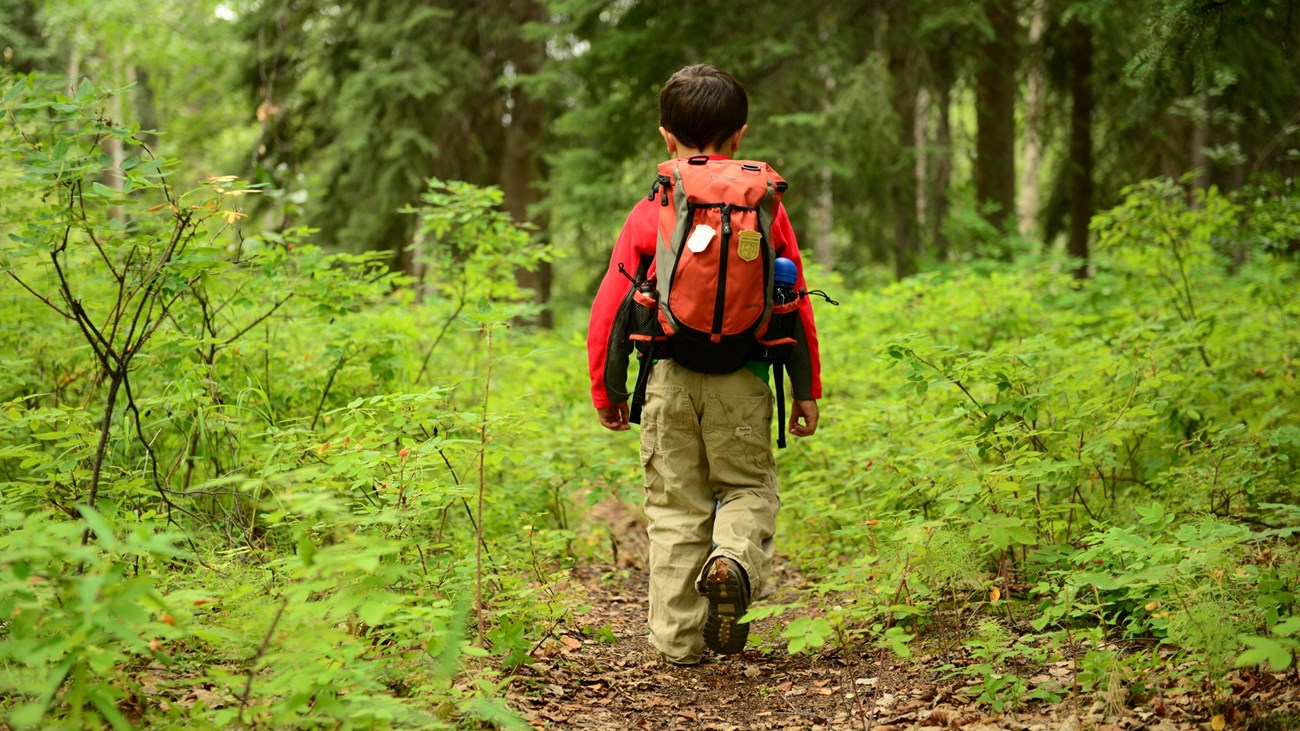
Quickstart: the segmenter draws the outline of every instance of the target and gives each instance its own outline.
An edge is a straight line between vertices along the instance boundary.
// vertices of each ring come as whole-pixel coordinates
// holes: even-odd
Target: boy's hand
[[[628,420],[630,413],[630,409],[628,404],[625,402],[602,408],[597,408],[598,415],[602,426],[610,430],[617,431],[621,431],[631,429]]]
[[[788,428],[790,433],[799,437],[811,436],[817,429],[819,414],[816,399],[809,400],[794,400],[789,420]]]

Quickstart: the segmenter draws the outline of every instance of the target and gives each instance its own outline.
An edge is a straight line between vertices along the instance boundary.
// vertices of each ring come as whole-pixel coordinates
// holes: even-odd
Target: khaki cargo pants
[[[689,664],[699,661],[705,649],[702,633],[708,610],[707,600],[700,592],[703,568],[713,556],[727,556],[739,562],[749,578],[751,597],[759,597],[770,574],[776,513],[780,505],[770,435],[774,397],[766,382],[745,367],[732,374],[715,375],[693,372],[667,359],[652,366],[641,423],[641,458],[645,472],[645,506],[650,544],[649,628],[651,644],[670,662]]]

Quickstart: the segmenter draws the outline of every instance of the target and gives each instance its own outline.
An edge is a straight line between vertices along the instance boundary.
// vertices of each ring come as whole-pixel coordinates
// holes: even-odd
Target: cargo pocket
[[[699,467],[698,423],[694,407],[685,388],[680,386],[651,384],[647,390],[647,398],[642,417],[640,456],[645,475],[645,502],[648,507],[669,505],[673,500],[672,491],[698,477]]]
[[[704,407],[703,424],[703,436],[707,451],[711,482],[735,486],[773,486],[775,481],[775,467],[770,444],[770,429],[774,401],[770,391],[759,395],[731,396],[724,398],[721,394],[711,393]]]
[[[665,452],[680,448],[692,441],[697,430],[695,411],[685,388],[681,386],[653,384],[647,387],[647,396],[642,417],[642,449],[644,454],[647,445],[657,452]]]

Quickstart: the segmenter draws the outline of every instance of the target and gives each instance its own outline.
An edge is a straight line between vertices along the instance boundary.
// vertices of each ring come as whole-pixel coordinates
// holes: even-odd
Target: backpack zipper
[[[719,248],[719,256],[718,285],[715,306],[712,337],[720,338],[723,327],[723,318],[725,302],[726,276],[729,248],[729,240],[732,233],[731,220],[731,214],[732,206],[728,204],[721,208],[721,244]]]

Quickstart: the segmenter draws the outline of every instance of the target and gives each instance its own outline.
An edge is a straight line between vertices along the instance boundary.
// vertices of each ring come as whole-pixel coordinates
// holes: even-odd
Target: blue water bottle
[[[795,289],[798,274],[796,266],[792,260],[784,257],[777,257],[774,261],[774,305],[785,304],[795,300],[797,296]]]
[[[784,366],[789,361],[793,347],[787,343],[778,345],[768,345],[765,349],[766,359],[774,364],[774,384],[776,388],[777,410],[777,439],[778,447],[785,447],[784,423],[785,419]],[[797,267],[791,259],[777,256],[774,261],[773,308],[797,301],[799,296],[796,286],[798,275]],[[765,339],[770,341],[790,338],[794,335],[798,314],[797,309],[787,313],[779,314],[773,313]]]

